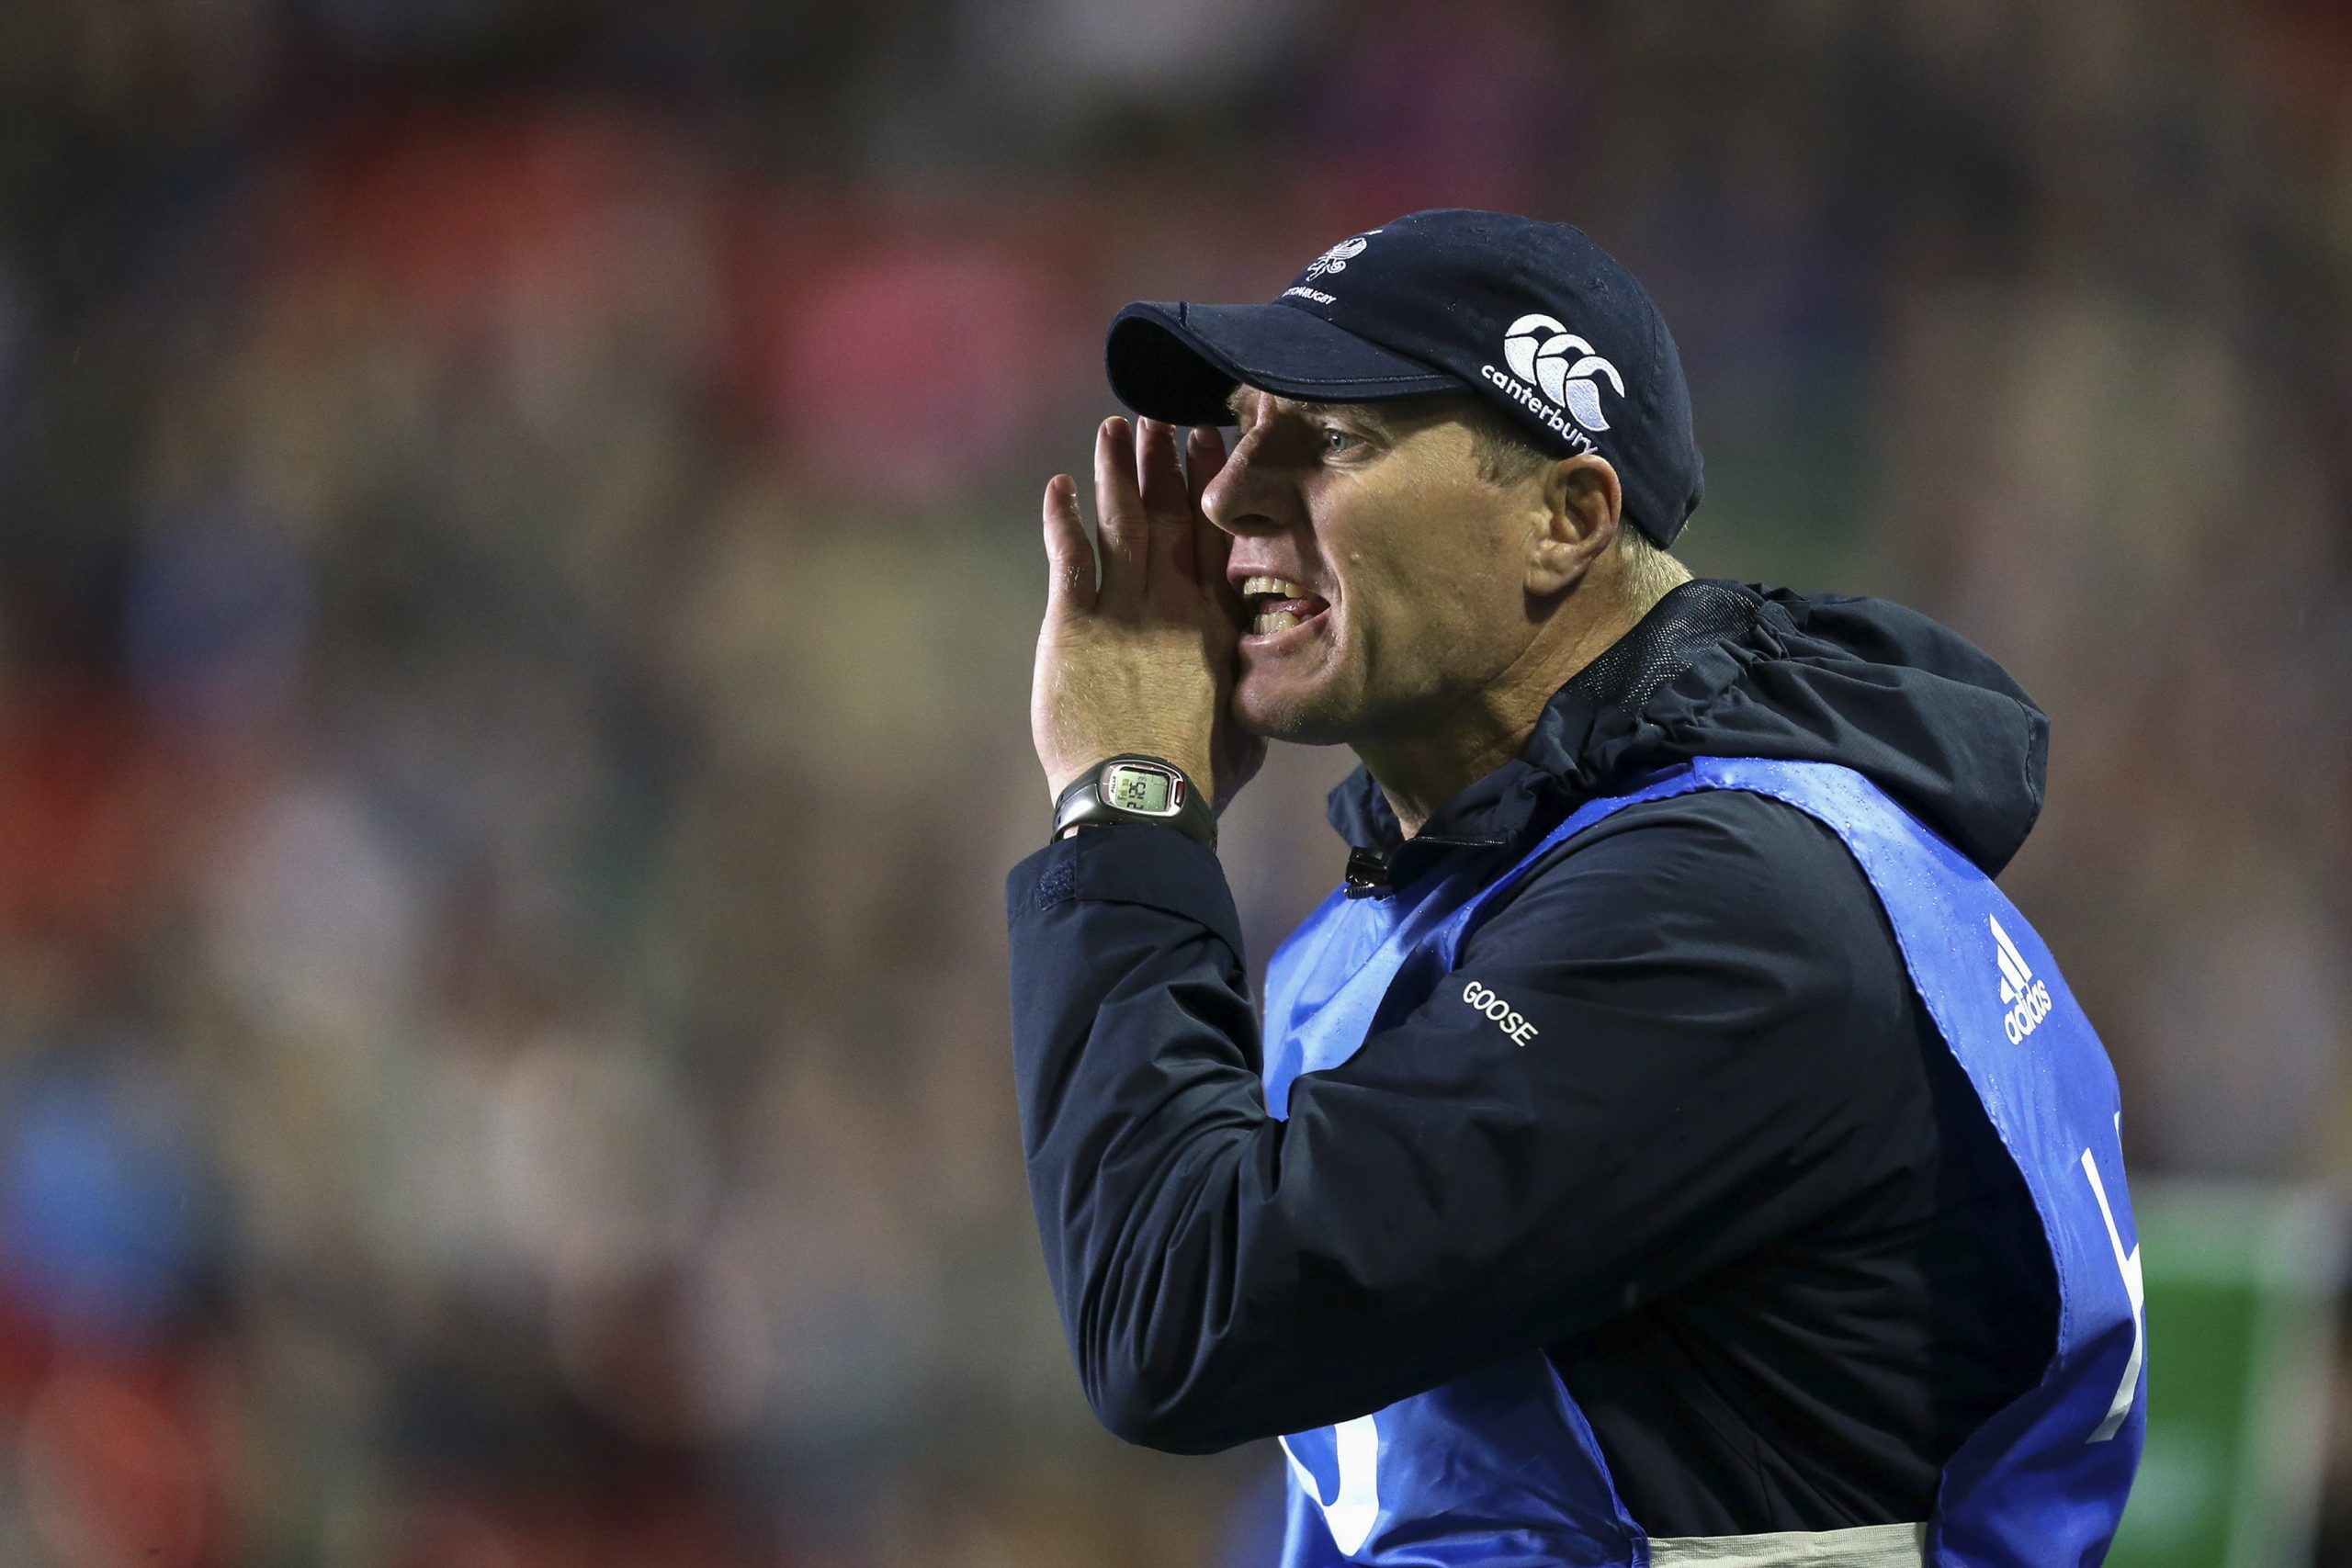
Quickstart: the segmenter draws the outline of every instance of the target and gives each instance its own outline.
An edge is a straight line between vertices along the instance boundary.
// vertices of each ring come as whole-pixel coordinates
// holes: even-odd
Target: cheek
[[[1374,690],[1397,696],[1422,690],[1442,676],[1458,653],[1465,627],[1475,623],[1475,611],[1424,562],[1375,564],[1365,561],[1339,620],[1333,649],[1336,662],[1354,671],[1354,678]]]
[[[1487,486],[1427,479],[1379,498],[1358,497],[1321,532],[1317,544],[1338,583],[1341,642],[1351,655],[1385,664],[1396,659],[1452,663],[1462,654],[1476,663],[1488,640],[1506,640],[1525,615],[1518,543],[1523,522],[1497,506],[1498,493]]]
[[[1453,549],[1424,549],[1408,561],[1394,563],[1380,574],[1386,591],[1371,596],[1362,632],[1369,654],[1380,664],[1407,663],[1411,668],[1394,672],[1415,685],[1446,685],[1484,677],[1510,657],[1522,639],[1527,615],[1523,586],[1506,551],[1464,540]]]

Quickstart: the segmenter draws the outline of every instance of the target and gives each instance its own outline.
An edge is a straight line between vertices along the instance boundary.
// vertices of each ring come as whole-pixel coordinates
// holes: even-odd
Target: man
[[[1701,496],[1701,468],[1673,340],[1634,279],[1577,231],[1494,213],[1419,212],[1334,245],[1271,305],[1131,305],[1112,328],[1112,388],[1145,422],[1107,421],[1094,450],[1100,575],[1068,476],[1045,499],[1052,584],[1031,716],[1057,827],[1008,884],[1017,1071],[1028,1164],[1046,1259],[1087,1395],[1114,1432],[1178,1452],[1280,1436],[1292,1470],[1286,1564],[2078,1563],[2104,1553],[2135,1466],[2144,1416],[2139,1274],[2106,1057],[2039,938],[1992,885],[2038,815],[2047,721],[1996,664],[1952,633],[1893,604],[1693,580],[1666,553]],[[1253,773],[1267,738],[1351,746],[1364,765],[1331,796],[1347,880],[1272,963],[1261,1037],[1212,814]]]

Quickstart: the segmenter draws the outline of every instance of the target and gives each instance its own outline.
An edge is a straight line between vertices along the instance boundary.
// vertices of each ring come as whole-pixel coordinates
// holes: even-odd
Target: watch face
[[[1182,805],[1178,781],[1166,771],[1132,764],[1119,764],[1104,771],[1102,779],[1102,795],[1107,805],[1118,809],[1151,816],[1173,816]]]

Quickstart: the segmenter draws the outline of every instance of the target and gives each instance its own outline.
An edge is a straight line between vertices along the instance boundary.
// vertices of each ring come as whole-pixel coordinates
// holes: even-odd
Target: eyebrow
[[[1296,409],[1311,409],[1320,406],[1346,410],[1348,417],[1371,428],[1374,434],[1385,436],[1394,434],[1396,427],[1377,404],[1361,402],[1321,404],[1283,398],[1277,394],[1265,392],[1238,382],[1226,399],[1226,410],[1237,424],[1241,421],[1240,399],[1253,390]]]

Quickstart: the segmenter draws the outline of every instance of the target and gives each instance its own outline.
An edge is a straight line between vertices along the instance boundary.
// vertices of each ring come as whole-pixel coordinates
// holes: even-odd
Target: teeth
[[[1289,610],[1262,612],[1254,616],[1253,633],[1263,634],[1286,630],[1299,624],[1300,617]]]
[[[1239,592],[1241,596],[1246,598],[1265,594],[1274,595],[1285,598],[1302,598],[1309,595],[1304,587],[1288,580],[1268,575],[1253,575],[1244,580]]]

